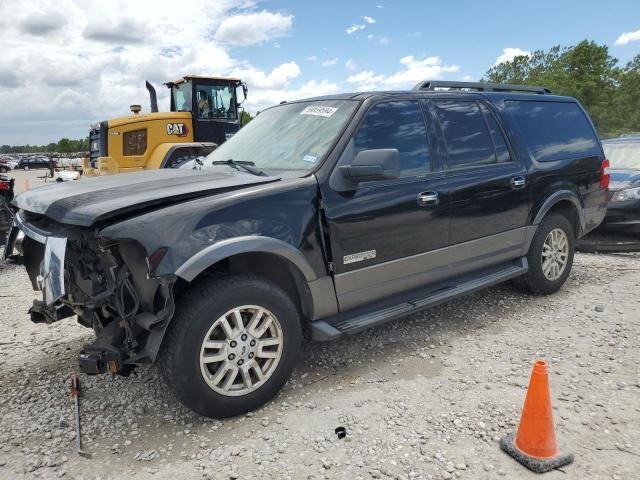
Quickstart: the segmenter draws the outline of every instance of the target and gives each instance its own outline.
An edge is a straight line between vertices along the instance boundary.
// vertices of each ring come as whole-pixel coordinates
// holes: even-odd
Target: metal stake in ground
[[[74,399],[75,403],[76,432],[76,441],[77,453],[81,456],[86,458],[90,458],[92,456],[87,452],[83,451],[81,447],[81,438],[80,421],[79,408],[80,386],[79,380],[75,374],[72,378],[72,389],[71,394]]]

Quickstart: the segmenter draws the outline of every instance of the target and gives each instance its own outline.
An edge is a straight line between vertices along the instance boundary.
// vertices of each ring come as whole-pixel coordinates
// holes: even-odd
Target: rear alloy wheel
[[[529,267],[529,272],[521,277],[515,279],[514,283],[518,286],[526,288],[536,294],[550,294],[560,289],[570,274],[574,253],[574,232],[572,224],[564,215],[557,213],[551,213],[546,216],[538,226],[527,255]]]
[[[569,254],[569,243],[567,236],[563,230],[559,228],[554,228],[547,236],[544,241],[541,255],[542,257],[542,271],[546,278],[551,281],[557,281],[562,275],[567,265]]]
[[[166,382],[185,405],[200,414],[208,417],[223,418],[238,415],[258,408],[275,396],[289,378],[297,362],[301,343],[301,326],[298,311],[291,299],[278,285],[266,279],[251,275],[231,275],[222,277],[205,279],[191,287],[177,303],[176,312],[164,339],[159,360]]]

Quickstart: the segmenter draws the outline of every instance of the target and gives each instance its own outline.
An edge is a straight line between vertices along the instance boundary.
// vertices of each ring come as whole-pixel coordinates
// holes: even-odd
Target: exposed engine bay
[[[155,279],[149,275],[152,266],[143,247],[133,241],[115,242],[99,237],[95,229],[61,225],[43,216],[21,211],[16,219],[17,226],[11,233],[12,246],[23,253],[25,266],[34,289],[43,291],[43,300],[35,300],[30,312],[31,320],[36,323],[52,323],[77,314],[79,324],[94,330],[97,339],[81,351],[79,358],[81,369],[90,375],[107,372],[128,375],[136,365],[155,362],[164,333],[174,312],[173,285],[177,278],[170,276]]]

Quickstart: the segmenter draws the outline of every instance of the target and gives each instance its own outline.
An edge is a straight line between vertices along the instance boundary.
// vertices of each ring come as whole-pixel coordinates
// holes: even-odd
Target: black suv
[[[571,271],[575,239],[598,226],[606,212],[608,178],[602,147],[586,112],[573,98],[554,96],[542,88],[487,84],[423,82],[411,91],[344,94],[287,103],[266,110],[202,161],[200,169],[152,170],[46,186],[19,195],[14,202],[19,209],[6,251],[20,250],[34,287],[43,291],[43,300],[36,300],[30,312],[32,321],[50,323],[76,314],[81,324],[94,329],[97,339],[80,353],[80,365],[86,373],[127,373],[135,366],[159,361],[168,384],[186,405],[205,416],[226,417],[255,409],[273,397],[288,379],[298,359],[303,331],[316,340],[332,340],[510,279],[536,293],[548,294],[560,289]]]

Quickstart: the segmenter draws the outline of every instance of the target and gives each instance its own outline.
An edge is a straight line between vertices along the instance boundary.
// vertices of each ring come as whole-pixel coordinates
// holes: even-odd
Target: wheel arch
[[[316,273],[299,250],[283,241],[278,239],[260,236],[250,236],[230,239],[215,243],[193,256],[176,270],[176,276],[188,282],[193,282],[205,274],[214,272],[237,273],[253,273],[261,276],[277,284],[290,296],[298,308],[302,318],[309,320],[314,317],[314,296],[309,285],[317,280]]]
[[[542,222],[543,218],[551,212],[557,212],[565,216],[573,224],[575,237],[578,238],[584,229],[584,220],[582,204],[578,196],[575,192],[568,190],[560,190],[547,197],[538,210],[532,223],[535,227]]]

